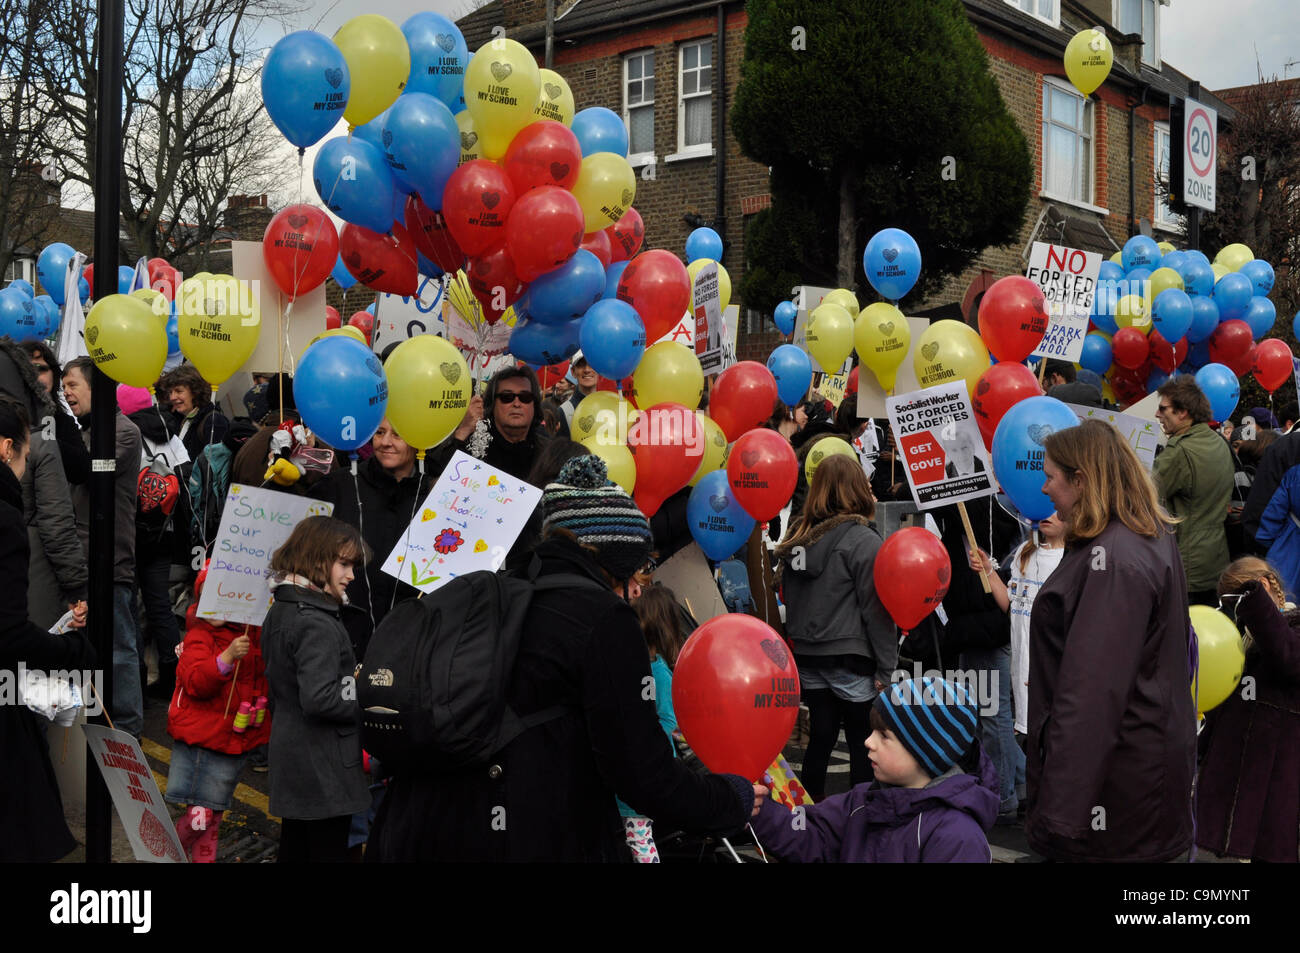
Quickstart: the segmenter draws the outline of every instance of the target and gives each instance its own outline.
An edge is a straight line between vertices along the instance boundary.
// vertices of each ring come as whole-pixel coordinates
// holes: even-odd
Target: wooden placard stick
[[[972,525],[964,502],[958,502],[957,507],[962,520],[969,548],[975,550],[979,548],[974,534]],[[981,567],[980,576],[983,589],[986,594],[990,594],[992,590],[991,585],[986,572]]]

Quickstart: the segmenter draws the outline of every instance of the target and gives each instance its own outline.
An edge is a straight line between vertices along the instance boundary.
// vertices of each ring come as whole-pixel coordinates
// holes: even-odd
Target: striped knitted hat
[[[925,676],[919,681],[909,679],[895,683],[875,698],[874,705],[901,743],[931,778],[937,778],[959,761],[970,748],[974,740],[978,722],[977,707],[962,684]]]
[[[616,580],[628,580],[651,556],[653,538],[648,522],[632,499],[619,487],[608,480],[606,463],[596,455],[575,457],[564,464],[554,482],[547,485],[542,498],[544,513],[543,533],[556,526],[573,533],[582,544],[596,548],[600,563]]]

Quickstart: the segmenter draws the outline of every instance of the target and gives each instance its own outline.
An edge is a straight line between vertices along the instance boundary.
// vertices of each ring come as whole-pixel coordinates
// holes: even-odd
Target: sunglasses
[[[509,404],[517,400],[523,404],[528,405],[534,403],[534,394],[530,391],[516,393],[514,392],[498,392],[495,396],[497,402],[504,405]]]

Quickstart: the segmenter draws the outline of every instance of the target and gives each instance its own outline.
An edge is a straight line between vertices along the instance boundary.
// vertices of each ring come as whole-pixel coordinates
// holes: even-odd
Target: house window
[[[1005,0],[1008,4],[1059,28],[1059,0]]]
[[[1143,42],[1142,55],[1142,62],[1154,68],[1159,68],[1160,62],[1158,42],[1158,0],[1114,0],[1114,12],[1113,21],[1121,32],[1127,34],[1140,34]]]
[[[654,153],[654,51],[650,50],[627,55],[624,59],[624,118],[629,134],[629,161],[650,160]]]
[[[1154,145],[1154,173],[1155,185],[1154,208],[1154,225],[1168,230],[1181,231],[1183,227],[1182,217],[1174,214],[1168,204],[1168,186],[1169,182],[1171,138],[1168,123],[1159,122],[1155,123]]]
[[[681,45],[679,50],[678,117],[678,152],[709,154],[712,144],[712,38]]]
[[[4,279],[5,284],[15,280],[24,280],[35,285],[35,263],[34,259],[14,257],[6,267]]]
[[[1093,105],[1065,83],[1045,78],[1043,92],[1043,190],[1050,197],[1087,205],[1093,204]]]

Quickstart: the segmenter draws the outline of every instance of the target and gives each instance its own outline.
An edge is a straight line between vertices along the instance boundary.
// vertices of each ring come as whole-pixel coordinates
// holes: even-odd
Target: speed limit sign
[[[1182,143],[1183,149],[1183,200],[1188,204],[1213,212],[1215,208],[1217,146],[1217,111],[1189,98],[1185,102]]]

